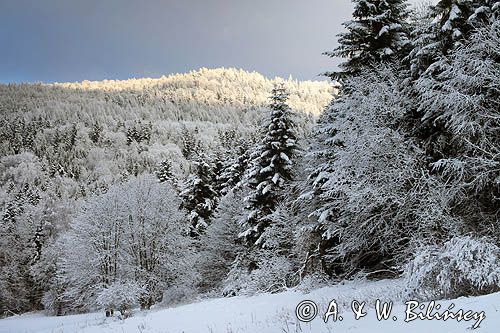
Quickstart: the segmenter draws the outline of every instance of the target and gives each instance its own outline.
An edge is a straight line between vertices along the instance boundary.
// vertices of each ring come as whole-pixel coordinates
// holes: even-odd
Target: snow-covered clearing
[[[256,296],[212,299],[170,308],[157,309],[146,312],[136,311],[132,317],[123,321],[116,318],[106,319],[103,312],[59,317],[46,316],[39,313],[33,313],[0,320],[0,333],[47,332],[54,333],[71,332],[91,333],[98,332],[205,333],[273,333],[310,332],[319,333],[342,332],[362,332],[373,333],[378,332],[433,333],[470,332],[475,320],[458,322],[451,319],[447,321],[429,320],[416,320],[408,323],[404,322],[406,306],[401,296],[401,283],[397,281],[381,281],[365,283],[352,283],[317,289],[309,293],[290,291],[278,294],[267,294]],[[455,303],[454,312],[459,309],[485,312],[486,317],[476,331],[494,333],[500,326],[500,292],[482,297],[464,298],[451,301],[438,301],[441,306],[440,312],[447,309],[451,303]],[[299,323],[295,316],[295,308],[302,300],[311,300],[318,304],[319,315],[310,323]],[[373,305],[377,298],[395,300],[394,307],[388,320],[377,321]],[[343,321],[334,322],[330,319],[329,324],[324,324],[321,317],[327,310],[328,305],[333,298],[337,301]],[[371,306],[366,308],[367,316],[356,321],[350,304],[352,300],[365,301]],[[393,320],[392,316],[398,316],[397,322]]]

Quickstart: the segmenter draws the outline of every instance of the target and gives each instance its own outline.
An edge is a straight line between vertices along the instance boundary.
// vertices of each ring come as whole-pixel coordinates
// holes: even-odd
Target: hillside
[[[417,319],[405,323],[405,300],[400,298],[401,286],[400,281],[380,281],[367,283],[351,283],[318,289],[306,293],[296,290],[273,295],[265,294],[249,297],[224,298],[204,300],[190,304],[171,307],[154,309],[147,312],[136,312],[133,317],[123,320],[116,318],[105,318],[103,312],[57,317],[47,316],[41,313],[32,313],[0,320],[0,331],[6,333],[23,332],[27,333],[72,332],[92,333],[105,332],[131,332],[154,333],[158,332],[181,333],[241,332],[246,333],[308,332],[312,333],[327,332],[345,332],[374,333],[405,332],[409,333],[436,332],[464,333],[470,331],[476,320],[458,321],[453,319],[443,320],[423,320]],[[485,318],[474,332],[483,333],[493,333],[500,324],[497,305],[500,300],[500,294],[496,293],[491,295],[437,302],[442,306],[441,313],[455,303],[454,313],[459,310],[480,312],[484,310]],[[318,306],[318,316],[309,323],[299,322],[295,315],[295,308],[302,300],[313,300]],[[379,296],[384,301],[394,301],[394,307],[391,314],[398,317],[397,321],[391,319],[378,321],[375,314],[374,303]],[[342,321],[333,322],[332,316],[326,325],[321,318],[327,310],[329,302],[334,298],[339,306],[339,315],[343,317]],[[368,315],[355,321],[350,305],[353,300],[368,302],[365,309]]]
[[[54,248],[55,242],[68,227],[80,205],[95,194],[105,193],[110,187],[142,174],[159,174],[167,165],[176,185],[182,186],[196,167],[194,159],[206,155],[214,169],[227,164],[256,141],[258,126],[265,115],[269,115],[268,104],[273,84],[281,79],[268,79],[259,74],[233,69],[203,69],[193,72],[154,79],[133,79],[122,81],[85,82],[77,83],[0,85],[0,204],[4,226],[7,231],[0,239],[0,309],[13,309],[20,312],[42,307],[42,295],[46,295],[48,279],[55,279],[54,272],[59,250]],[[283,83],[291,95],[289,102],[293,110],[298,136],[303,138],[310,129],[315,118],[332,98],[333,87],[325,82],[301,82],[286,79]]]
[[[3,114],[9,117],[19,116],[19,112],[29,112],[32,117],[45,116],[50,121],[81,121],[85,122],[102,121],[129,121],[133,119],[183,121],[210,121],[216,123],[246,124],[254,122],[259,117],[250,111],[259,110],[267,105],[273,83],[284,80],[279,78],[268,79],[258,73],[234,69],[203,69],[183,74],[177,74],[154,79],[147,78],[118,81],[108,80],[94,82],[86,81],[75,83],[0,85],[0,106]],[[291,93],[289,104],[296,112],[311,115],[319,115],[330,100],[334,90],[330,83],[322,81],[298,81],[290,79],[284,81],[286,89]]]
[[[2,84],[0,92],[0,332],[184,332],[271,333],[382,332],[497,332],[499,323],[500,266],[500,0],[441,0],[411,8],[407,0],[351,0],[352,16],[344,24],[334,48],[322,53],[333,59],[324,75],[340,85],[325,82],[263,77],[259,73],[229,68],[206,69],[154,78],[56,83]],[[307,29],[292,34],[295,52],[286,51],[284,33],[304,16],[318,18],[308,12],[286,15],[293,5],[268,4],[254,17],[249,14],[245,34],[258,31],[258,39],[236,38],[231,21],[213,32],[228,45],[218,48],[201,33],[174,41],[197,47],[177,64],[168,55],[161,58],[177,68],[193,68],[194,57],[206,64],[237,64],[273,73],[300,73],[291,53],[317,67],[302,38],[319,43],[321,37]],[[129,51],[160,55],[134,46],[134,39],[151,41],[150,34],[127,34],[114,20],[123,16],[119,5],[110,19],[92,5],[92,11],[75,11],[94,22],[101,19],[126,38],[128,50],[114,54],[106,51],[114,42],[84,50],[93,67],[76,74],[58,67],[78,53],[66,45],[65,36],[84,45],[88,40],[62,30],[55,45],[37,37],[36,56],[7,47],[20,60],[25,56],[35,65],[45,44],[51,49],[62,44],[65,52],[54,52],[49,64],[39,63],[43,76],[32,74],[28,66],[14,66],[23,72],[2,75],[1,83],[44,78],[49,81],[111,75],[124,78],[137,73],[158,73],[148,56],[143,67],[121,60],[138,60]],[[205,16],[236,18],[222,3],[215,16],[186,11],[186,15],[211,27]],[[162,35],[162,47],[179,50],[152,21],[147,24]],[[104,34],[93,25],[88,38]],[[242,60],[234,53],[250,46]],[[112,67],[98,61],[111,55]],[[261,30],[264,20],[277,26]],[[250,66],[239,62],[257,56]],[[30,38],[18,38],[25,45],[33,44]],[[226,59],[211,59],[211,50]],[[60,20],[41,20],[45,23],[58,24]],[[273,6],[280,15],[270,15]],[[313,24],[324,31],[325,24]],[[183,31],[193,26],[181,24]]]
[[[166,158],[171,158],[178,173],[186,173],[187,162],[182,153],[187,136],[196,139],[207,153],[224,148],[223,138],[226,134],[234,138],[251,138],[265,111],[273,83],[282,80],[278,78],[270,80],[257,73],[240,70],[219,68],[215,69],[202,69],[188,73],[166,76],[156,79],[134,79],[119,81],[41,84],[0,85],[0,156],[5,157],[23,153],[36,155],[28,158],[41,161],[45,166],[78,181],[80,175],[91,173],[97,168],[90,160],[95,159],[107,164],[106,169],[110,169],[104,177],[111,181],[124,169],[131,173],[153,171],[156,164]],[[315,116],[319,114],[330,100],[335,92],[331,84],[324,82],[301,81],[285,80],[285,86],[291,94],[289,104],[296,113],[299,134],[308,131]],[[146,130],[147,140],[135,139],[142,146],[127,145],[127,131],[132,132]],[[64,146],[67,139],[76,144],[74,149]],[[99,178],[104,175],[95,175],[90,183]]]

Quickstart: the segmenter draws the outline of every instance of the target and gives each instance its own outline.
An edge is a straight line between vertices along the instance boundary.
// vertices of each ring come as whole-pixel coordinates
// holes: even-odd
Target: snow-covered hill
[[[99,332],[204,333],[246,333],[311,332],[315,333],[338,332],[397,332],[414,333],[470,332],[476,320],[465,321],[449,320],[416,320],[405,322],[406,301],[402,296],[402,287],[399,281],[386,280],[377,282],[361,283],[352,283],[317,289],[307,293],[299,291],[289,291],[278,294],[266,294],[257,296],[210,299],[176,307],[152,310],[148,312],[136,312],[133,317],[123,320],[112,318],[106,319],[103,312],[59,317],[49,317],[39,313],[32,313],[0,320],[0,333],[51,332],[66,333],[70,332],[95,333]],[[500,292],[482,297],[464,298],[448,301],[438,301],[441,313],[449,308],[452,303],[456,306],[451,310],[455,313],[460,309],[478,312],[484,311],[485,318],[475,331],[483,333],[496,333],[500,324]],[[303,300],[313,300],[318,306],[318,316],[309,323],[299,322],[295,314],[296,306]],[[393,300],[394,306],[388,320],[377,321],[374,305],[378,297],[383,302]],[[321,318],[326,312],[331,300],[336,300],[342,321],[333,322],[333,317],[329,317],[329,321],[326,325]],[[367,317],[355,320],[351,305],[353,300],[366,303]],[[431,314],[437,313],[434,309]],[[395,315],[397,320],[392,320]]]

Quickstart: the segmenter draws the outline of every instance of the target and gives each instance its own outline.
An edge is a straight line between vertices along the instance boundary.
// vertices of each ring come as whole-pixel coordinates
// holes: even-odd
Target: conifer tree
[[[427,160],[433,173],[441,175],[456,193],[452,206],[455,213],[459,214],[469,229],[475,232],[487,225],[494,224],[498,219],[499,206],[498,201],[500,190],[498,179],[500,160],[500,100],[499,96],[500,86],[500,21],[492,17],[491,21],[478,29],[463,46],[454,51],[443,64],[439,74],[431,76],[423,76],[416,81],[415,87],[418,94],[417,104],[421,115],[421,122],[429,125],[432,135],[423,138],[422,146],[426,148]]]
[[[175,178],[172,171],[172,164],[170,160],[165,159],[161,162],[156,171],[156,175],[160,182],[175,182]]]
[[[466,47],[472,40],[472,35],[476,30],[497,20],[500,1],[496,0],[441,0],[436,5],[428,8],[427,23],[424,28],[413,32],[415,38],[414,47],[409,56],[411,63],[411,72],[414,83],[411,87],[415,90],[411,92],[420,100],[430,101],[429,94],[435,90],[445,93],[444,89],[449,76],[444,75],[455,52],[461,48]],[[418,102],[413,105],[408,114],[410,132],[417,137],[426,151],[428,162],[434,162],[444,157],[444,152],[454,151],[457,147],[445,125],[445,118],[440,115],[446,109],[434,107],[440,103],[438,102],[431,107]]]
[[[92,125],[91,132],[90,130],[89,136],[92,142],[96,144],[99,142],[102,136],[103,127],[102,126],[98,121],[95,121]],[[127,135],[127,139],[128,141],[128,137]]]
[[[196,156],[197,151],[200,149],[201,143],[196,136],[199,134],[199,129],[195,127],[194,131],[191,131],[185,127],[184,127],[182,131],[182,137],[181,139],[182,143],[181,147],[182,153],[185,158],[189,160]]]
[[[296,138],[293,130],[294,124],[291,118],[291,109],[287,104],[288,94],[282,84],[278,84],[273,88],[270,106],[271,113],[269,118],[264,123],[262,129],[263,138],[261,143],[252,155],[252,166],[248,176],[248,185],[252,192],[246,197],[247,209],[251,211],[246,219],[246,231],[241,233],[240,237],[244,238],[250,243],[259,243],[259,237],[271,221],[269,215],[272,214],[279,200],[280,190],[284,183],[292,179],[292,160],[297,148]]]
[[[435,6],[431,6],[426,14],[427,18],[423,19],[428,23],[422,25],[422,21],[416,22],[416,27],[413,29],[412,34],[415,40],[413,49],[409,55],[411,65],[411,69],[413,78],[417,78],[427,70],[431,73],[439,72],[439,68],[443,66],[441,60],[453,50],[462,45],[470,36],[473,31],[483,22],[493,15],[498,11],[498,0],[440,0]]]
[[[209,224],[211,218],[217,206],[218,196],[213,184],[213,171],[207,157],[203,154],[199,154],[195,162],[196,170],[186,181],[180,195],[182,201],[181,208],[188,210],[191,227],[190,236],[196,237],[203,233],[206,228]]]
[[[211,182],[213,187],[217,194],[217,197],[220,197],[222,193],[222,188],[221,175],[224,170],[225,166],[224,162],[227,157],[228,151],[218,151],[213,154],[210,161],[212,172],[212,177]]]
[[[406,0],[353,0],[354,4],[353,20],[343,23],[348,32],[339,34],[339,46],[331,52],[325,52],[325,54],[331,57],[338,57],[347,58],[346,61],[339,65],[341,71],[335,72],[329,72],[325,74],[335,80],[341,79],[347,76],[359,74],[363,68],[374,63],[391,60],[395,58],[403,58],[410,45],[406,32],[406,25],[405,21],[408,16]]]
[[[218,178],[218,182],[220,185],[220,191],[221,195],[227,195],[230,191],[241,187],[243,178],[246,171],[249,165],[250,161],[250,156],[249,145],[247,141],[241,140],[238,145],[236,149],[237,156],[227,162]]]

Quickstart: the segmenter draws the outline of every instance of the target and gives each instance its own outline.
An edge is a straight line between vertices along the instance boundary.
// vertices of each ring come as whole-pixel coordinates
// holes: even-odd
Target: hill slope
[[[234,145],[234,140],[253,136],[260,121],[267,110],[268,99],[273,83],[282,80],[278,78],[270,80],[257,73],[240,70],[219,68],[215,69],[202,69],[185,74],[177,74],[154,79],[133,79],[121,81],[111,81],[45,84],[0,85],[0,157],[14,156],[24,152],[35,156],[26,158],[33,162],[40,161],[52,176],[56,173],[79,181],[83,177],[90,183],[104,177],[109,183],[124,170],[129,173],[151,172],[158,163],[169,157],[174,163],[174,170],[185,175],[187,162],[182,152],[188,137],[196,140],[202,149],[209,153]],[[330,100],[335,91],[331,84],[323,82],[285,80],[286,89],[291,93],[289,103],[296,113],[299,134],[308,131],[315,116],[319,114]],[[91,175],[96,168],[105,171],[106,175]],[[95,165],[96,160],[106,160],[106,166]],[[129,137],[136,132],[136,137]]]
[[[104,313],[96,313],[58,317],[48,317],[38,313],[24,315],[0,320],[0,331],[5,333],[16,332],[36,333],[55,332],[65,333],[74,332],[89,333],[112,332],[129,332],[208,333],[237,332],[244,333],[309,332],[313,333],[328,332],[381,332],[386,333],[403,331],[409,333],[434,332],[467,333],[476,320],[458,322],[451,319],[447,321],[429,320],[416,320],[405,323],[405,307],[400,296],[401,287],[398,281],[380,281],[367,283],[355,283],[318,289],[306,294],[299,291],[290,291],[278,294],[267,294],[250,297],[238,297],[207,300],[171,308],[152,310],[146,313],[141,312],[123,321],[116,318],[105,318]],[[496,332],[500,321],[497,305],[500,301],[500,293],[485,296],[438,302],[444,311],[454,302],[454,312],[460,309],[480,312],[485,311],[486,317],[475,331],[486,333]],[[299,323],[295,316],[295,307],[303,300],[312,300],[318,304],[318,316],[309,323]],[[394,300],[394,307],[391,314],[398,317],[397,322],[392,319],[377,321],[373,304],[378,297],[388,300]],[[331,316],[328,324],[324,323],[321,317],[326,311],[329,303],[334,298],[339,305],[339,312],[343,319],[334,323]],[[364,309],[369,313],[366,317],[356,320],[349,306],[352,300],[365,301],[371,306]]]
[[[23,113],[25,117],[47,116],[49,120],[93,122],[97,120],[106,121],[128,121],[137,118],[147,120],[196,121],[209,121],[219,123],[248,123],[256,118],[249,112],[266,107],[273,83],[283,80],[278,78],[270,80],[258,73],[234,69],[202,69],[184,74],[177,74],[154,79],[149,78],[122,80],[123,81],[108,80],[91,82],[42,84],[0,85],[0,108],[4,117],[20,116],[19,112]],[[331,84],[323,81],[297,81],[289,79],[284,81],[287,89],[291,94],[289,103],[292,108],[299,113],[318,115],[331,99],[334,90]]]
[[[269,80],[258,74],[232,69],[202,69],[194,72],[155,79],[49,84],[0,85],[0,195],[1,219],[7,232],[0,233],[0,313],[7,309],[19,312],[42,308],[42,300],[53,277],[59,251],[52,249],[57,239],[67,228],[79,205],[94,194],[101,194],[112,185],[143,173],[156,173],[164,165],[171,164],[173,178],[180,183],[194,170],[196,154],[203,152],[215,169],[230,161],[239,153],[238,146],[250,149],[260,121],[268,112],[266,105],[274,82],[280,79]],[[285,84],[290,93],[290,104],[296,112],[299,136],[309,130],[314,118],[332,98],[333,87],[325,82],[300,82],[289,80]]]

